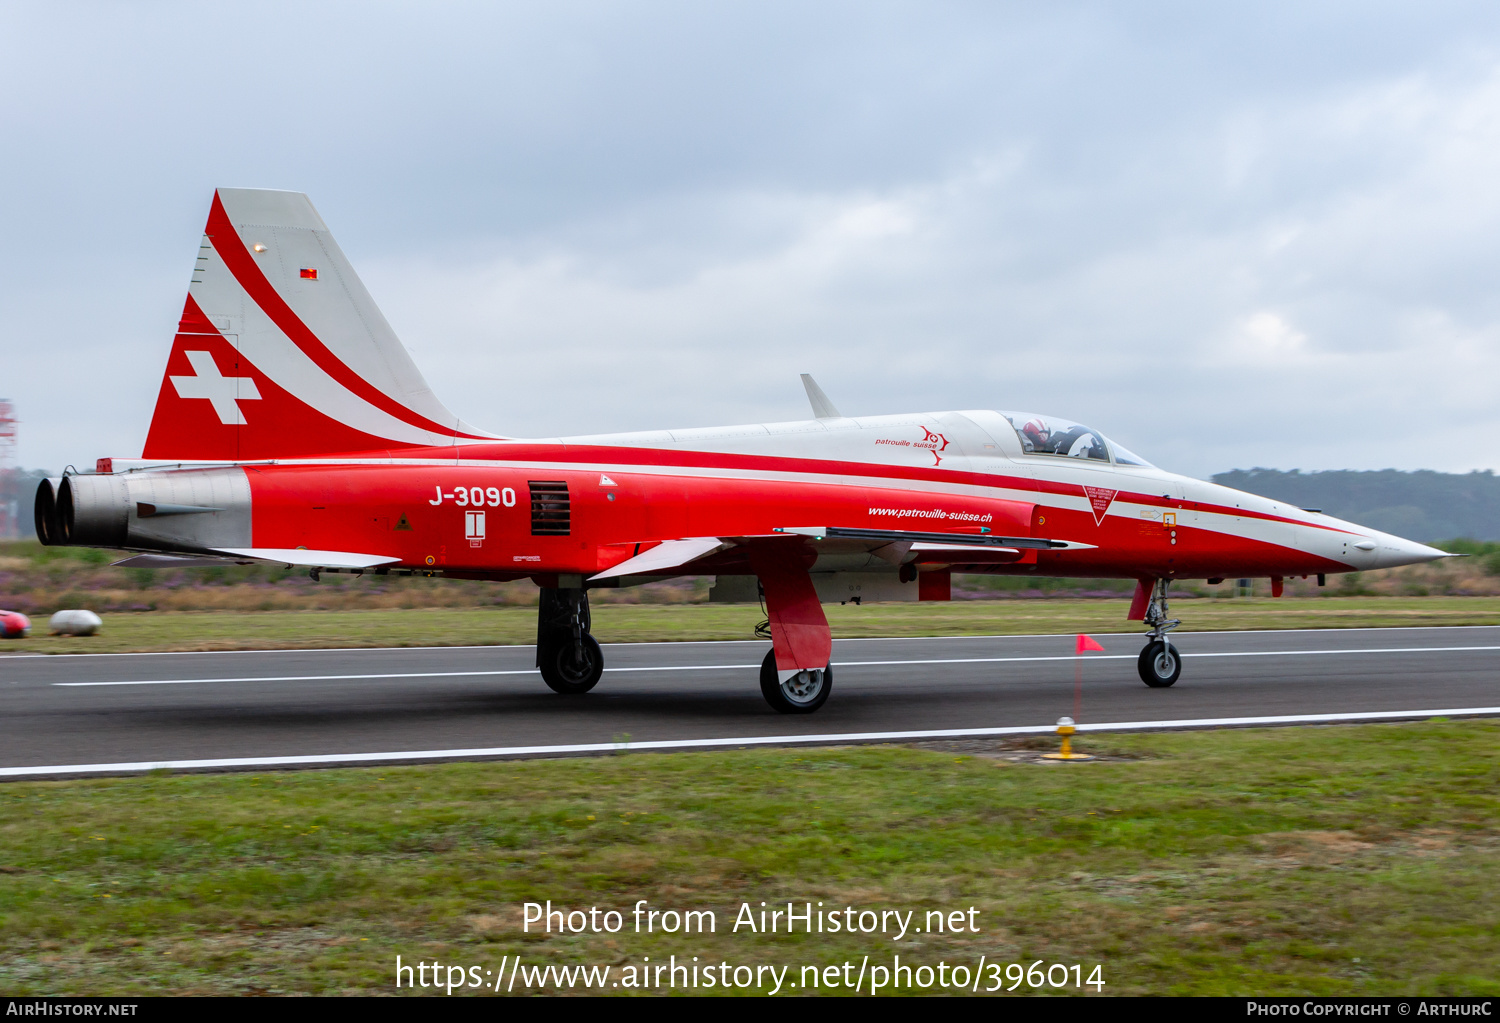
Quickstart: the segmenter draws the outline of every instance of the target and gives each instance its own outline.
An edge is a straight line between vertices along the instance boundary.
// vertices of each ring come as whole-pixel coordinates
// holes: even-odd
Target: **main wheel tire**
[[[1138,660],[1138,673],[1147,686],[1155,688],[1170,688],[1177,680],[1181,672],[1182,665],[1180,653],[1166,641],[1154,640],[1143,649]]]
[[[582,638],[582,660],[575,659],[574,645],[570,639],[545,646],[539,658],[541,674],[548,687],[559,694],[568,695],[580,695],[588,692],[596,685],[602,675],[604,660],[600,644],[590,635],[585,633]]]
[[[787,714],[807,714],[818,710],[827,700],[831,692],[832,680],[831,665],[820,670],[804,670],[784,682],[779,681],[774,651],[770,651],[761,665],[760,684],[764,698],[776,712]]]

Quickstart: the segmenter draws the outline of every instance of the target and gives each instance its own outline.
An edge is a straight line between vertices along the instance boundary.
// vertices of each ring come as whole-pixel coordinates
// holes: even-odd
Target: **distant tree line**
[[[1330,515],[1420,542],[1465,538],[1482,541],[1500,541],[1500,479],[1490,470],[1453,474],[1428,470],[1402,471],[1392,469],[1373,471],[1339,470],[1308,472],[1256,468],[1219,473],[1212,477],[1212,482],[1302,507],[1319,509]]]

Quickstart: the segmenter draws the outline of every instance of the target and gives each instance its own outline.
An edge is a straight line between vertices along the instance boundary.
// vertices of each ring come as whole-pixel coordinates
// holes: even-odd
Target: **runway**
[[[221,767],[449,759],[605,749],[850,741],[921,733],[994,734],[1047,730],[1074,707],[1073,636],[1072,635],[839,640],[834,645],[834,690],[826,707],[810,716],[779,716],[764,703],[756,683],[765,642],[616,644],[605,646],[606,674],[592,694],[565,699],[548,691],[534,670],[532,647],[423,648],[121,655],[0,655],[0,778],[119,773],[160,765]],[[1180,633],[1173,638],[1185,657],[1182,677],[1173,689],[1151,690],[1136,677],[1135,659],[1144,641],[1138,633],[1096,636],[1106,650],[1082,658],[1082,724],[1096,728],[1413,717],[1426,713],[1500,714],[1500,627]]]

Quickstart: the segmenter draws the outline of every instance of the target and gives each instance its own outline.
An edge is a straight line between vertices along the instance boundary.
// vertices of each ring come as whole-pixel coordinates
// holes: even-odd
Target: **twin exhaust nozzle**
[[[121,549],[207,552],[221,547],[234,548],[251,547],[251,491],[243,468],[178,469],[128,474],[75,474],[40,481],[34,501],[34,521],[39,542],[49,546],[85,546]]]
[[[106,547],[146,546],[153,549],[173,546],[175,542],[191,542],[205,523],[191,524],[192,517],[229,511],[236,504],[248,512],[248,493],[236,494],[234,484],[244,480],[242,471],[210,470],[141,476],[133,482],[118,474],[72,475],[40,481],[33,506],[36,531],[40,543],[51,546],[72,545]],[[196,537],[206,546],[213,537],[206,535]],[[224,477],[230,485],[216,485],[215,477]]]
[[[34,503],[34,519],[37,537],[43,545],[123,546],[128,541],[129,497],[124,481],[116,476],[71,476],[43,479],[38,487]]]

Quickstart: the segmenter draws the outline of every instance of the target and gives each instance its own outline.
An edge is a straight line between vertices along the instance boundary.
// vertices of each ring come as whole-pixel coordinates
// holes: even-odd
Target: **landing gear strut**
[[[1168,579],[1156,579],[1143,622],[1149,627],[1147,644],[1138,658],[1138,672],[1145,685],[1155,688],[1168,688],[1176,682],[1181,672],[1181,655],[1170,643],[1166,634],[1179,625],[1181,620],[1168,618]]]
[[[589,633],[591,623],[587,591],[580,588],[544,588],[540,592],[537,645],[537,665],[546,684],[558,694],[580,695],[592,689],[602,675],[603,657],[600,645]]]

